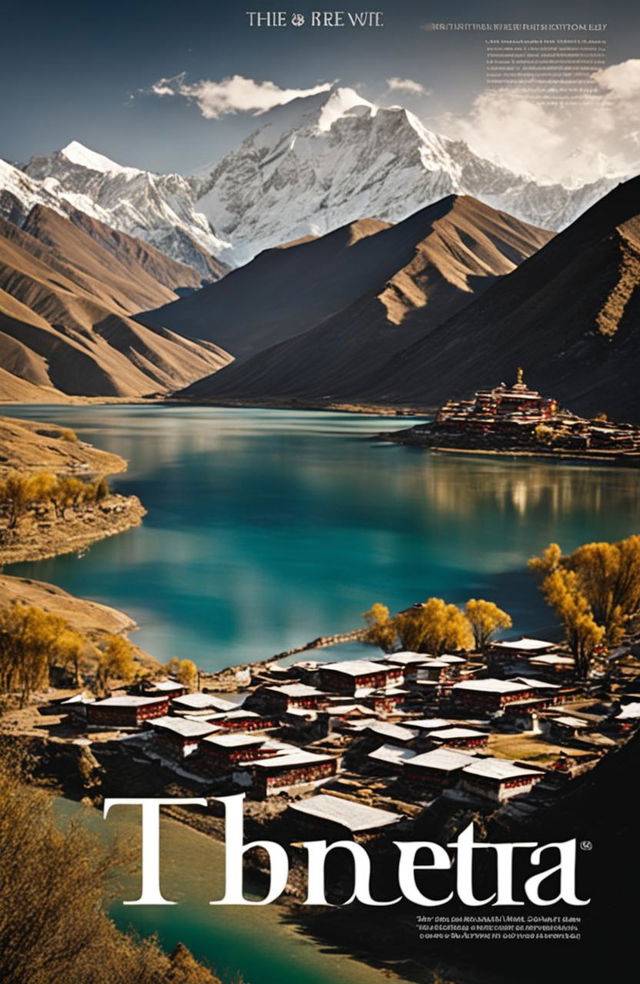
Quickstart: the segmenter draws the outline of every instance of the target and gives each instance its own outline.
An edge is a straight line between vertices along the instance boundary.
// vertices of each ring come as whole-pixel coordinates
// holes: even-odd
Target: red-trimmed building
[[[462,727],[448,727],[428,732],[427,736],[430,740],[440,745],[445,745],[451,748],[470,749],[482,748],[486,746],[488,742],[488,734],[474,729]]]
[[[391,665],[385,662],[377,662],[370,660],[346,660],[332,663],[322,664],[319,669],[319,673],[321,684],[326,690],[353,696],[365,695],[377,690],[388,689],[402,684],[404,680],[404,672],[401,666]]]
[[[496,802],[504,802],[517,796],[529,793],[536,784],[544,778],[544,770],[522,766],[515,762],[509,760],[493,758],[478,759],[463,769],[460,778],[460,790]]]
[[[467,680],[454,684],[451,690],[451,695],[456,711],[466,714],[479,714],[494,713],[503,709],[510,704],[527,701],[535,698],[539,695],[534,688],[526,684],[513,681],[494,679]]]
[[[171,699],[181,697],[185,695],[189,692],[187,687],[178,681],[169,678],[164,680],[144,680],[135,688],[136,692],[142,695],[157,696],[166,696]]]
[[[403,775],[405,779],[420,786],[425,786],[434,792],[438,792],[456,785],[463,769],[474,761],[473,757],[460,751],[446,748],[438,748],[406,760],[403,764]]]
[[[277,686],[271,685],[261,687],[246,699],[244,706],[248,709],[255,708],[265,713],[283,714],[292,709],[315,710],[326,700],[326,694],[314,687],[303,683],[292,683]]]
[[[87,723],[92,726],[117,728],[121,727],[134,728],[139,726],[148,720],[167,715],[169,708],[169,697],[125,695],[106,698],[87,705]]]
[[[276,751],[265,735],[229,734],[222,734],[216,733],[205,738],[200,742],[198,761],[203,770],[212,772],[216,774],[223,770],[232,768],[241,763],[248,763],[256,760],[274,755]]]
[[[212,715],[207,719],[223,730],[229,732],[242,732],[247,733],[264,731],[276,728],[280,725],[276,715],[264,715],[241,708],[233,711]]]
[[[315,785],[336,775],[338,766],[337,757],[306,752],[300,748],[289,752],[253,763],[251,769],[253,777],[251,795],[261,799],[273,794],[296,787]]]
[[[159,749],[180,762],[197,751],[201,741],[218,730],[216,726],[205,721],[172,716],[165,716],[149,720],[149,726],[154,733],[155,741]]]

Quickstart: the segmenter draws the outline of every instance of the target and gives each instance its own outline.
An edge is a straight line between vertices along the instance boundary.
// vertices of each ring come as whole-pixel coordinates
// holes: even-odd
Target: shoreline
[[[23,562],[42,560],[70,553],[82,552],[96,542],[140,525],[147,512],[137,496],[126,496],[109,490],[107,485],[103,499],[94,498],[89,502],[55,504],[51,498],[25,502],[20,513],[9,522],[3,502],[3,519],[0,531],[0,567]],[[39,420],[0,416],[0,480],[15,474],[26,480],[44,474],[57,479],[94,480],[103,479],[126,472],[129,464],[123,457],[79,439],[74,430]]]
[[[271,409],[305,411],[325,411],[389,417],[421,417],[431,415],[435,407],[409,406],[398,404],[373,404],[334,400],[306,400],[302,399],[263,401],[239,400],[202,400],[180,399],[170,396],[157,398],[113,397],[70,397],[66,400],[53,403],[35,402],[0,401],[0,410],[4,407],[20,407],[49,406],[55,409],[67,406],[114,406],[193,407],[205,408],[209,407],[235,409]]]
[[[137,496],[110,495],[98,509],[51,526],[49,531],[39,530],[35,537],[29,537],[28,542],[24,542],[24,537],[19,537],[15,543],[0,544],[0,569],[14,564],[48,559],[72,553],[81,553],[96,543],[141,525],[147,511]],[[102,506],[109,509],[108,513],[102,512]]]
[[[469,455],[489,457],[535,459],[592,464],[614,467],[640,468],[640,454],[625,459],[623,452],[602,452],[584,453],[565,451],[547,451],[535,449],[462,447],[426,443],[418,439],[401,438],[392,432],[381,432],[376,436],[380,441],[429,451],[435,453]]]

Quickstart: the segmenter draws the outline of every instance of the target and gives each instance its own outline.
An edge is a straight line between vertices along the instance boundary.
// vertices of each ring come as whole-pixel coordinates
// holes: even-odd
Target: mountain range
[[[191,330],[200,337],[215,339],[239,359],[237,365],[214,378],[197,381],[185,394],[196,398],[212,394],[293,396],[329,394],[337,390],[357,392],[367,375],[383,372],[388,360],[480,295],[496,278],[505,276],[553,236],[470,198],[450,196],[393,226],[373,220],[360,221],[316,239],[311,239],[262,253],[249,264],[230,273],[225,279],[145,317],[143,321],[181,332]]]
[[[374,353],[381,334],[395,330],[388,308],[381,318],[382,297],[398,278],[392,278],[381,295],[368,298],[300,335],[221,370],[219,374],[191,385],[184,395],[221,401],[272,402],[336,402],[381,403],[425,407],[513,377],[518,366],[525,367],[528,382],[575,409],[588,413],[603,411],[630,420],[640,419],[637,379],[640,336],[640,176],[618,186],[568,227],[466,304],[447,315],[443,307],[431,321],[429,300],[408,310],[401,305],[402,317],[415,333],[415,339],[379,363]]]
[[[0,393],[7,399],[35,399],[43,386],[52,400],[71,396],[140,396],[178,392],[192,399],[253,401],[378,402],[425,406],[509,374],[523,363],[532,382],[586,409],[606,409],[638,418],[632,374],[637,313],[639,178],[617,187],[613,176],[576,188],[540,183],[475,155],[466,144],[435,134],[403,107],[378,108],[350,89],[334,87],[331,92],[295,100],[262,115],[257,130],[224,158],[190,176],[162,175],[117,163],[75,142],[19,167],[0,160]]]
[[[217,237],[206,217],[196,210],[188,182],[178,174],[158,175],[144,170],[120,165],[74,141],[62,149],[48,156],[33,156],[24,169],[24,173],[40,183],[46,193],[56,199],[64,206],[68,205],[133,236],[140,238],[183,263],[194,267],[205,281],[217,279],[227,270],[216,257],[228,246]]]
[[[70,206],[135,237],[141,238],[174,258],[196,268],[204,281],[216,281],[229,265],[243,265],[260,252],[309,235],[320,236],[367,216],[395,223],[449,195],[471,195],[528,223],[554,230],[562,229],[615,185],[617,179],[605,177],[577,188],[539,182],[476,155],[464,141],[449,139],[426,128],[416,116],[401,106],[381,108],[360,97],[353,89],[334,87],[331,91],[296,99],[261,116],[259,127],[234,150],[190,176],[157,174],[118,163],[74,141],[52,154],[33,156],[16,176],[0,163],[0,211],[6,190],[19,198],[16,188],[22,182],[21,195],[66,212]],[[32,180],[27,186],[20,172]]]
[[[571,190],[559,184],[542,184],[477,156],[464,141],[452,140],[427,129],[415,115],[402,107],[381,108],[360,97],[352,88],[335,88],[330,92],[293,101],[266,114],[260,127],[218,163],[200,170],[191,180],[198,206],[232,246],[223,256],[236,264],[245,262],[261,250],[308,234],[321,235],[365,216],[396,222],[449,195],[469,195],[529,223],[556,231],[566,226],[617,182],[607,178]]]

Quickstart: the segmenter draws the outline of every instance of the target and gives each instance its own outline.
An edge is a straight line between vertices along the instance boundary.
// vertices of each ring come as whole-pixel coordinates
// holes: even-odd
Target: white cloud
[[[622,99],[631,99],[640,95],[640,59],[629,59],[624,62],[610,66],[594,73],[593,77],[601,88],[615,97]]]
[[[423,85],[413,80],[407,78],[393,77],[386,80],[388,88],[391,90],[397,90],[409,92],[413,94],[420,94],[427,95],[429,94]]]
[[[476,153],[520,173],[529,174],[541,181],[557,181],[569,184],[585,183],[606,175],[624,176],[639,172],[637,133],[640,129],[640,60],[632,59],[596,72],[594,78],[602,91],[600,96],[581,103],[558,106],[539,104],[518,94],[516,89],[486,90],[476,97],[469,111],[465,115],[444,114],[428,124],[448,135],[465,140]]]
[[[332,83],[325,83],[307,89],[281,88],[275,83],[270,81],[259,82],[239,75],[229,76],[219,81],[203,80],[189,84],[184,73],[172,78],[160,79],[151,86],[151,93],[160,96],[180,96],[197,104],[203,116],[208,119],[216,119],[226,115],[243,112],[249,112],[258,115],[276,106],[282,105],[300,97],[312,96],[330,90]]]

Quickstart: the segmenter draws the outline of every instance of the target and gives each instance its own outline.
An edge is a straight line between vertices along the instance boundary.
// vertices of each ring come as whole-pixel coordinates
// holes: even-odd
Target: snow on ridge
[[[334,89],[320,111],[317,124],[319,130],[325,132],[329,131],[336,120],[356,109],[361,111],[368,110],[368,115],[374,116],[378,107],[359,96],[354,89],[346,87]]]
[[[73,140],[58,152],[71,163],[91,170],[106,174],[118,174],[132,176],[142,173],[139,169],[122,165],[99,153],[94,151],[77,141]]]

